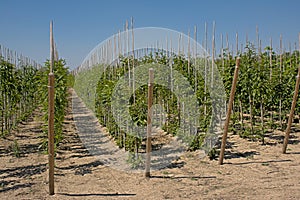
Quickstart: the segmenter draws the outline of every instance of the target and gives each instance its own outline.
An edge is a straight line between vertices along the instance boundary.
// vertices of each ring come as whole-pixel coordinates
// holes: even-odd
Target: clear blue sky
[[[135,21],[135,27],[164,27],[187,33],[188,28],[193,29],[195,24],[198,28],[198,37],[201,43],[204,32],[204,25],[206,21],[211,32],[213,20],[216,22],[216,37],[218,42],[221,34],[229,33],[230,41],[234,44],[235,33],[238,32],[241,41],[245,41],[245,36],[247,32],[250,40],[255,41],[255,34],[256,24],[259,28],[260,36],[265,46],[272,36],[276,47],[279,43],[279,35],[282,34],[286,47],[289,41],[293,43],[297,41],[300,30],[300,0],[253,0],[249,1],[237,0],[229,0],[225,1],[217,0],[212,1],[192,0],[117,0],[54,0],[50,1],[42,0],[0,0],[0,44],[10,48],[42,63],[49,57],[49,21],[54,19],[54,33],[60,56],[66,59],[68,65],[72,68],[77,67],[91,50],[99,43],[114,34],[123,29],[125,20],[133,16]]]

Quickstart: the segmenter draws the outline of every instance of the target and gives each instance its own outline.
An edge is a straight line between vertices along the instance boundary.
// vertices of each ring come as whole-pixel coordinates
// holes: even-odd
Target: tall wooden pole
[[[224,67],[225,63],[224,62],[224,53],[223,38],[223,34],[221,34],[220,38],[221,36],[221,50],[220,50],[222,65],[222,72],[224,72]]]
[[[133,17],[131,17],[131,25],[132,41],[132,78],[133,94],[133,99],[135,104],[135,72],[134,69],[135,71],[134,61],[135,63],[134,59],[135,61],[134,46],[134,36],[133,21]]]
[[[215,61],[214,63],[215,55],[215,21],[213,22],[213,26],[212,41],[212,54],[211,69],[211,88],[214,88],[214,67]]]
[[[273,72],[272,65],[272,56],[273,52],[272,45],[272,36],[270,39],[270,48],[269,57],[270,71],[270,80],[272,80],[272,70]]]
[[[236,32],[236,55],[238,56],[239,49],[238,48],[238,44],[239,46],[238,41],[238,32]]]
[[[54,195],[54,97],[55,93],[54,88],[54,76],[53,72],[54,60],[54,49],[53,28],[53,23],[51,20],[50,27],[50,72],[48,76],[48,149],[49,169],[49,193],[50,195]]]
[[[190,43],[190,30],[188,30],[188,75],[190,75],[190,59],[191,55],[189,54],[191,54]]]
[[[291,127],[294,113],[295,108],[297,100],[299,88],[300,76],[300,65],[298,68],[298,72],[296,82],[294,94],[292,104],[288,121],[288,126],[287,124],[286,132],[283,145],[282,153],[286,153],[286,151],[288,143],[290,132]]]
[[[208,60],[207,55],[205,55],[204,66],[205,64],[204,77],[204,94],[205,92],[204,99],[204,115],[206,115],[206,109],[207,111],[206,102],[207,84],[207,80],[208,68],[207,70],[208,66]],[[208,36],[207,33],[207,24],[205,21],[205,36],[204,40],[205,52],[206,53],[208,52],[207,37]]]
[[[127,42],[127,54],[128,60],[127,58],[128,69],[129,85],[130,89],[131,87],[131,77],[130,62],[130,53],[129,55],[130,50],[130,46],[129,33],[129,25],[127,19],[126,22],[126,29],[127,41],[126,40],[125,38],[125,45],[126,43]]]
[[[283,65],[282,60],[283,60],[282,56],[283,52],[282,47],[283,49],[282,42],[282,36],[280,33],[280,65],[279,63],[280,67],[280,75],[279,80],[280,78],[279,82],[281,86],[282,80],[282,63]],[[280,128],[282,128],[282,98],[280,93],[279,98],[279,118]]]
[[[147,132],[146,151],[146,166],[145,175],[148,179],[150,176],[150,172],[151,154],[151,143],[152,135],[151,137],[152,125],[152,109],[151,109],[153,101],[153,88],[154,76],[154,72],[153,68],[151,68],[149,69],[149,73],[148,92],[148,106],[147,125]]]
[[[219,164],[222,165],[223,163],[224,156],[226,143],[228,130],[230,118],[231,113],[232,109],[232,106],[234,98],[237,81],[238,77],[238,73],[240,62],[240,58],[238,57],[236,61],[236,65],[232,85],[228,107],[226,119],[225,123],[223,136],[222,138],[221,149],[219,159]]]
[[[195,82],[194,80],[195,86],[194,84],[195,92],[196,94],[197,90],[197,69],[196,71],[197,67],[197,58],[196,60],[197,54],[197,28],[198,27],[194,26],[194,42],[193,40],[194,47],[194,51],[193,49],[194,55],[193,54],[194,60],[194,76]]]

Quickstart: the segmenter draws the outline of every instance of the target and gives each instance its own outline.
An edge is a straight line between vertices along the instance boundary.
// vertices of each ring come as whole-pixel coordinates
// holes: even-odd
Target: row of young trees
[[[299,63],[299,51],[290,52],[278,54],[270,47],[266,47],[263,52],[259,52],[253,44],[247,43],[243,51],[238,54],[241,59],[239,76],[234,103],[233,110],[231,129],[234,133],[238,133],[241,137],[254,139],[258,139],[264,143],[264,138],[275,130],[283,130],[286,125],[286,117],[289,111]],[[214,104],[211,99],[210,92],[218,87],[218,83],[213,84],[217,77],[217,73],[213,73],[213,66],[210,59],[206,59],[200,58],[194,59],[181,55],[172,55],[165,52],[159,51],[135,59],[132,55],[127,57],[120,57],[117,65],[99,66],[95,66],[88,70],[78,73],[76,80],[83,79],[89,85],[97,85],[96,91],[87,91],[82,87],[75,88],[77,92],[84,100],[91,96],[95,96],[95,100],[89,104],[90,109],[94,110],[101,124],[107,127],[110,133],[118,145],[132,152],[138,152],[143,140],[142,133],[129,134],[118,126],[118,124],[124,116],[120,112],[119,116],[113,116],[111,104],[112,102],[112,94],[118,82],[128,72],[132,74],[130,78],[134,79],[134,66],[138,66],[146,63],[153,63],[167,65],[172,62],[172,69],[182,74],[193,88],[197,97],[200,116],[197,129],[197,133],[190,142],[190,149],[195,150],[203,147],[204,141],[207,134],[205,134],[210,126],[213,109]],[[180,125],[180,112],[184,112],[179,98],[169,89],[159,85],[155,85],[154,90],[154,104],[159,104],[163,106],[155,108],[154,113],[158,113],[157,117],[159,122],[157,125],[162,127],[169,134],[174,135]],[[145,85],[136,89],[129,100],[124,100],[123,104],[128,104],[131,117],[136,124],[142,126],[146,125],[147,113],[147,86]],[[235,64],[236,57],[224,48],[223,55],[218,56],[214,61],[220,73],[225,89],[227,101],[223,104],[227,104],[230,91]],[[90,83],[89,76],[100,76],[98,83]],[[201,74],[196,68],[199,64],[205,68],[206,75]],[[208,84],[215,85],[208,90]],[[187,118],[187,124],[192,123]],[[299,107],[295,110],[299,114]]]
[[[1,135],[5,135],[9,133],[19,122],[26,119],[32,112],[35,107],[37,100],[38,95],[36,91],[38,90],[38,69],[30,65],[23,65],[17,69],[14,64],[4,60],[3,57],[0,57],[0,111],[1,115],[0,120],[0,131]]]
[[[259,54],[257,50],[252,44],[248,43],[244,49],[246,50],[239,54],[241,60],[239,78],[237,86],[233,109],[234,115],[232,116],[233,120],[232,130],[237,133],[242,137],[261,140],[263,144],[265,136],[272,133],[275,129],[284,130],[286,127],[288,113],[289,113],[293,95],[299,61],[299,51],[290,52],[278,54],[270,47],[266,47],[264,51]],[[229,94],[235,65],[233,57],[225,52],[224,53],[224,60],[220,58],[215,61],[222,74],[223,79],[227,94]],[[299,113],[299,108],[296,108],[296,113]]]
[[[0,111],[1,115],[0,120],[0,135],[4,136],[10,133],[12,129],[14,129],[19,122],[26,120],[28,116],[30,116],[34,109],[38,107],[42,108],[44,124],[41,144],[41,148],[45,150],[47,149],[47,141],[48,107],[48,77],[50,66],[48,61],[45,62],[45,66],[37,68],[29,63],[24,63],[26,64],[16,66],[15,62],[6,61],[3,57],[0,57]],[[64,60],[61,59],[54,62],[55,85],[55,143],[56,145],[63,139],[62,128],[68,102],[67,97],[68,93],[67,91],[68,87],[71,87],[72,77],[69,73]]]

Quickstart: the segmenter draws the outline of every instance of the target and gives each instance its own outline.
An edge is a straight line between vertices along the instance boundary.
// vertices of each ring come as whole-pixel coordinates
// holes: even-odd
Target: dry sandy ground
[[[173,162],[168,168],[152,172],[150,179],[144,178],[144,174],[116,170],[106,166],[98,159],[90,155],[81,142],[76,130],[71,113],[66,118],[64,126],[65,137],[58,150],[55,172],[55,195],[48,196],[47,165],[47,156],[38,150],[40,142],[41,127],[40,114],[37,110],[27,122],[23,122],[15,132],[9,136],[0,139],[0,199],[300,199],[300,131],[292,132],[287,154],[281,154],[283,133],[276,133],[265,139],[268,145],[262,145],[258,142],[253,142],[242,139],[235,135],[229,135],[224,165],[220,166],[217,160],[211,161],[207,158],[202,159],[199,152],[187,152],[178,160]],[[13,149],[15,139],[20,147],[20,158],[15,157]]]

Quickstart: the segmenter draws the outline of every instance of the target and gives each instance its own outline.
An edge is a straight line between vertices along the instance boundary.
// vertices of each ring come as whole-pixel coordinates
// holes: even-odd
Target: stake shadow
[[[225,148],[228,149],[233,149],[233,147],[237,144],[235,142],[231,142],[227,140],[226,143],[226,144]],[[217,149],[220,149],[221,147],[221,140],[223,139],[219,138],[215,145],[216,150]]]
[[[9,152],[7,149],[0,147],[0,157],[6,156]]]
[[[37,174],[41,174],[45,172],[46,170],[46,164],[40,164],[36,165],[33,165],[18,167],[0,170],[0,180],[1,178],[0,185],[0,193],[2,192],[6,192],[12,190],[17,190],[23,188],[30,188],[31,186],[35,184],[30,182],[28,183],[20,183],[19,180],[22,179],[26,178],[31,177]],[[11,179],[11,178],[15,178],[17,180],[5,180],[6,178]]]
[[[243,158],[250,157],[255,155],[259,155],[260,153],[256,151],[247,151],[242,153],[240,152],[234,152],[226,151],[225,154],[224,158],[227,159],[239,158]]]
[[[20,150],[21,156],[27,154],[29,154],[41,152],[40,148],[39,150],[40,143],[35,143],[37,144],[26,144],[20,145]]]
[[[35,185],[32,183],[26,183],[24,184],[19,184],[8,187],[5,187],[0,189],[0,193],[5,192],[12,190],[14,190],[14,191],[18,189],[32,187],[32,185]]]
[[[42,151],[39,149],[40,143],[37,143],[33,144],[18,144],[19,150],[18,149],[19,157],[24,157],[29,154],[34,153],[38,153]],[[5,156],[10,155],[14,156],[14,152],[15,150],[13,149],[14,143],[12,142],[10,142],[10,145],[6,148],[0,148],[0,157],[4,157]]]
[[[164,168],[168,168],[171,169],[176,168],[181,168],[185,166],[183,165],[187,164],[183,161],[180,162],[172,163],[171,163]]]
[[[95,162],[85,163],[87,164],[75,165],[71,165],[64,167],[60,167],[56,166],[55,168],[61,170],[74,170],[75,175],[80,175],[91,174],[92,172],[92,168],[98,167],[99,166],[104,164],[99,161],[93,161]]]
[[[239,165],[255,164],[259,164],[274,163],[280,163],[287,162],[291,162],[294,160],[288,159],[284,160],[276,160],[260,161],[251,161],[247,162],[235,163],[227,162],[223,164]]]
[[[269,133],[265,135],[265,138],[267,138],[271,139],[276,140],[278,144],[283,144],[283,141],[285,136],[283,135],[275,135],[271,133]],[[293,134],[289,135],[289,143],[287,144],[299,144],[300,142],[299,137]],[[298,132],[300,131],[300,130],[295,128],[291,130],[291,133]]]
[[[116,193],[109,194],[95,193],[84,193],[80,194],[70,193],[55,193],[57,194],[65,196],[76,197],[83,197],[92,196],[109,197],[127,197],[136,196],[136,194],[131,193],[125,194],[127,193],[120,193],[122,194]]]
[[[300,132],[300,128],[296,127],[292,127],[291,130],[292,133],[299,132]],[[294,121],[294,123],[295,123],[295,122]]]
[[[18,178],[23,178],[32,176],[38,174],[40,174],[46,171],[46,162],[45,164],[31,165],[19,167],[12,168],[0,170],[0,178],[4,179],[7,178],[13,177]],[[3,175],[6,174],[8,175]]]
[[[174,176],[176,177],[171,176],[167,176],[153,175],[155,176],[150,176],[150,178],[159,179],[214,179],[218,177],[215,176]]]
[[[296,155],[300,154],[300,152],[288,152],[285,154]]]
[[[289,140],[288,144],[295,145],[299,144],[300,142],[300,140]]]

